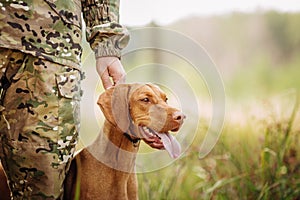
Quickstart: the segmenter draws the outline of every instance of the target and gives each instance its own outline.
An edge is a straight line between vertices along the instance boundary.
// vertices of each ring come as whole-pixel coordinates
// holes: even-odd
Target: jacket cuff
[[[121,48],[120,50],[112,39],[107,39],[109,40],[105,40],[97,44],[98,45],[94,48],[95,58],[102,57],[112,56],[120,58],[121,56]]]
[[[130,38],[128,32],[125,33],[127,34],[113,35],[107,36],[103,36],[99,38],[100,41],[95,40],[91,48],[94,50],[96,59],[97,57],[114,56],[120,58],[121,56],[121,50],[126,47],[128,43]]]

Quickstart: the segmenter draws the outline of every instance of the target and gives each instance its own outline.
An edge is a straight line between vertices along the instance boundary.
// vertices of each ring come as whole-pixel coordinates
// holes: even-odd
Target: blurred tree
[[[296,54],[296,52],[299,52],[300,44],[300,14],[298,13],[279,13],[277,12],[274,11],[266,13],[266,19],[270,34],[272,38],[274,43],[277,47],[280,52],[279,62],[283,62],[288,59],[292,59]]]

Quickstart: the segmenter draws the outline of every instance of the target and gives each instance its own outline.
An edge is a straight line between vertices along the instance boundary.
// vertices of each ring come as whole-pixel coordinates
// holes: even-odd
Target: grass
[[[247,116],[247,123],[243,124],[227,123],[224,129],[219,141],[211,153],[203,159],[199,159],[198,154],[199,145],[196,141],[186,153],[181,158],[171,165],[161,170],[138,175],[139,183],[139,197],[143,200],[164,199],[168,200],[185,199],[212,199],[229,200],[236,199],[240,200],[247,199],[267,200],[271,199],[280,200],[291,200],[300,199],[300,142],[299,138],[300,134],[299,117],[299,97],[296,95],[295,101],[291,101],[280,108],[281,114],[276,113],[274,107],[264,105],[264,116],[252,117],[254,116]]]
[[[242,115],[237,117],[237,121],[231,120],[227,121],[219,141],[210,154],[203,159],[199,159],[199,147],[201,143],[201,138],[197,138],[187,152],[178,160],[171,165],[160,170],[138,175],[139,183],[139,196],[141,200],[190,200],[199,199],[236,200],[295,200],[300,198],[300,128],[299,99],[293,102],[288,95],[286,103],[260,102],[253,110],[260,109],[262,113],[256,113],[254,117],[242,108]],[[273,65],[272,59],[267,59],[263,58],[255,63],[238,68],[235,73],[225,79],[226,95],[243,104],[248,101],[258,101],[291,88],[300,90],[299,67],[300,60],[299,56],[283,64]],[[86,138],[93,138],[89,134],[99,127],[91,128],[90,117],[95,113],[90,113],[86,116],[88,127],[82,130]],[[207,131],[207,124],[202,124],[198,136]],[[191,77],[190,82],[195,85],[199,83]],[[226,109],[230,116],[232,109]],[[93,70],[88,77],[93,77]],[[93,92],[86,97],[93,96]],[[135,66],[133,63],[126,66]],[[89,89],[95,87],[88,85]],[[90,90],[85,90],[87,95]]]

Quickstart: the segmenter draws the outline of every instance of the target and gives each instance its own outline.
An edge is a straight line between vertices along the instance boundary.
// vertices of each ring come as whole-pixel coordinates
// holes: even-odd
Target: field
[[[212,59],[222,79],[226,97],[225,122],[218,141],[211,152],[203,158],[199,156],[201,144],[210,125],[212,106],[210,101],[214,91],[208,91],[209,84],[215,81],[214,77],[207,76],[203,73],[199,75],[192,70],[191,64],[193,60],[183,59],[184,55],[176,54],[176,49],[191,47],[184,44],[177,48],[176,43],[183,40],[171,31],[170,37],[175,41],[169,52],[161,49],[142,48],[130,52],[121,58],[128,74],[127,82],[149,81],[158,83],[171,94],[170,100],[174,99],[178,101],[181,106],[192,104],[188,95],[176,96],[190,89],[197,99],[199,115],[192,115],[196,107],[189,109],[187,121],[183,128],[188,131],[179,133],[178,137],[191,143],[180,158],[162,168],[138,174],[139,186],[139,196],[141,200],[184,200],[188,199],[195,200],[221,199],[226,200],[293,200],[300,199],[300,92],[300,26],[299,13],[260,12],[248,14],[234,13],[223,16],[202,17],[191,17],[165,27],[180,32],[184,38],[190,38],[204,48],[210,56],[201,55],[197,58],[205,63],[201,66],[204,73],[208,67],[204,61],[208,57]],[[97,96],[103,91],[95,75],[94,63],[90,51],[84,51],[83,60],[84,69],[87,78],[83,82],[84,97],[83,102],[81,142],[85,145],[91,142],[96,136],[103,117],[95,103]],[[146,30],[145,34],[131,37],[131,45],[149,41],[156,45],[161,45],[168,39],[157,33]],[[138,167],[145,167],[154,166],[159,159],[146,162],[138,163]],[[188,128],[196,125],[189,121],[200,122],[197,128],[190,130]],[[187,55],[192,55],[196,52],[191,48]],[[140,151],[145,152],[150,150],[142,146]],[[191,130],[195,137],[189,137]]]
[[[282,107],[276,112],[271,105],[264,107],[265,116],[242,116],[246,118],[242,124],[231,122],[226,123],[221,136],[218,142],[211,153],[203,159],[199,158],[199,141],[195,141],[187,152],[177,161],[164,169],[148,173],[140,174],[138,177],[139,181],[140,199],[146,200],[155,199],[231,199],[262,199],[266,200],[273,199],[292,200],[300,198],[300,143],[299,136],[300,130],[299,117],[299,98],[296,102],[295,96],[288,94],[290,104],[283,104],[289,107],[287,109]],[[201,131],[205,131],[204,125]],[[276,102],[277,106],[280,102]]]

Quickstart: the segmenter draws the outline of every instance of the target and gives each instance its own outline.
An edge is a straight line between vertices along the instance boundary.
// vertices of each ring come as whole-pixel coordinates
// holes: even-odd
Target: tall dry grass
[[[248,116],[245,111],[246,123],[241,124],[231,123],[227,123],[217,144],[209,155],[203,159],[199,159],[199,145],[196,141],[181,158],[171,165],[161,170],[149,173],[139,174],[139,195],[141,200],[166,199],[174,200],[179,199],[226,199],[230,200],[235,199],[242,200],[256,199],[265,200],[274,199],[291,200],[300,199],[300,152],[299,95],[292,98],[287,97],[288,103],[283,104],[268,102],[261,105],[263,111],[260,111],[259,116]],[[200,131],[205,131],[205,124]]]

